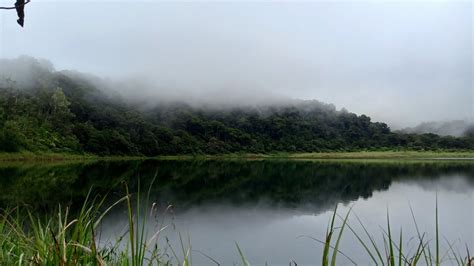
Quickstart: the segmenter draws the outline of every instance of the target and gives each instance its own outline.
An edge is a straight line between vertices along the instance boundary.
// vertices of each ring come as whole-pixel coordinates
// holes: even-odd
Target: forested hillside
[[[54,71],[49,63],[27,57],[12,60],[0,59],[0,151],[8,152],[27,151],[86,153],[105,155],[140,155],[211,154],[242,152],[249,153],[341,151],[395,149],[426,150],[461,150],[474,149],[474,137],[472,133],[462,137],[443,137],[432,134],[411,134],[393,133],[385,123],[373,123],[368,116],[351,113],[345,110],[337,111],[334,105],[313,101],[296,100],[283,104],[218,108],[214,107],[197,107],[182,103],[159,103],[152,107],[142,108],[125,100],[101,87],[100,79],[93,80],[79,73]]]

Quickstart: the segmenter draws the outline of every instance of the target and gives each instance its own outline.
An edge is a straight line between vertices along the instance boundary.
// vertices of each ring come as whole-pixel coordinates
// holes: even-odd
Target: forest
[[[156,156],[160,155],[250,153],[351,151],[372,150],[457,150],[474,150],[474,129],[469,129],[460,137],[394,132],[384,123],[372,122],[370,116],[353,114],[345,109],[337,110],[334,105],[312,100],[292,100],[286,103],[255,106],[215,107],[198,107],[182,102],[162,102],[145,107],[122,98],[119,94],[102,89],[99,83],[80,73],[67,71],[55,71],[50,63],[28,57],[21,57],[13,60],[1,59],[0,78],[0,152],[19,152],[23,151],[107,155],[123,155]]]

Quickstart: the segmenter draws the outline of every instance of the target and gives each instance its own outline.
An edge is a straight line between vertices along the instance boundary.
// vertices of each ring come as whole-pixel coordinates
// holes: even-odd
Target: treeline
[[[243,152],[248,153],[344,151],[397,149],[422,150],[474,150],[474,133],[467,134],[463,137],[443,137],[432,134],[403,134],[391,132],[387,124],[371,122],[369,116],[353,114],[343,109],[339,111],[332,105],[314,101],[292,101],[286,104],[255,107],[199,108],[184,104],[161,104],[147,109],[125,102],[117,96],[111,96],[99,88],[97,82],[76,73],[57,72],[43,62],[30,58],[22,58],[14,60],[1,60],[0,79],[0,151],[9,152],[26,151],[89,153],[104,155],[140,155],[213,154]]]

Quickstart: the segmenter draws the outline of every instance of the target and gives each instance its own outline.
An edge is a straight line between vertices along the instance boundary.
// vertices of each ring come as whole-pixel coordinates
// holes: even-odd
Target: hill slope
[[[238,152],[263,153],[280,151],[285,152],[344,151],[368,149],[402,149],[425,150],[450,149],[474,149],[474,139],[472,135],[461,138],[439,136],[432,134],[413,134],[393,133],[385,123],[373,123],[368,116],[336,110],[334,106],[316,101],[301,101],[296,100],[274,105],[230,107],[223,108],[211,107],[195,107],[182,103],[162,103],[145,109],[135,104],[131,104],[101,87],[102,80],[78,73],[54,71],[49,63],[26,57],[13,60],[1,60],[0,77],[0,150],[10,152],[22,150],[82,153],[86,152],[103,155],[160,155],[205,153],[209,154]]]

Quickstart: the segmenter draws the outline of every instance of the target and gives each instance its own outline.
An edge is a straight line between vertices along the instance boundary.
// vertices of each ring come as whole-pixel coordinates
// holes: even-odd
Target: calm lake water
[[[288,265],[291,260],[300,265],[314,265],[319,263],[323,246],[312,238],[323,240],[334,207],[339,204],[338,211],[342,216],[352,207],[349,224],[363,236],[355,214],[359,217],[383,250],[382,237],[388,209],[393,234],[397,236],[401,227],[406,240],[404,250],[417,249],[416,232],[410,208],[414,211],[419,230],[427,233],[427,239],[435,239],[435,202],[438,197],[441,251],[448,250],[447,238],[458,250],[465,250],[466,243],[474,251],[474,161],[406,161],[402,162],[332,161],[293,161],[277,160],[251,161],[214,160],[165,161],[149,160],[144,161],[116,161],[64,164],[0,164],[0,207],[22,204],[28,204],[42,212],[48,212],[60,203],[78,208],[92,186],[92,194],[109,195],[110,201],[125,195],[123,182],[127,182],[132,192],[139,189],[146,192],[155,176],[155,180],[151,187],[150,200],[159,204],[159,214],[149,226],[152,231],[162,223],[171,225],[161,234],[160,243],[163,247],[170,245],[182,258],[178,235],[181,234],[186,246],[192,245],[192,260],[195,265],[209,265],[213,264],[203,253],[225,265],[240,264],[240,259],[235,243],[237,242],[252,265]],[[101,228],[100,240],[103,244],[125,233],[126,217],[124,209],[120,204],[106,219]],[[349,229],[343,236],[340,249],[359,265],[366,265],[371,263],[363,248]],[[338,264],[344,265],[353,263],[339,255]],[[170,211],[163,210],[169,203],[173,205]],[[445,263],[451,265],[446,256]]]

